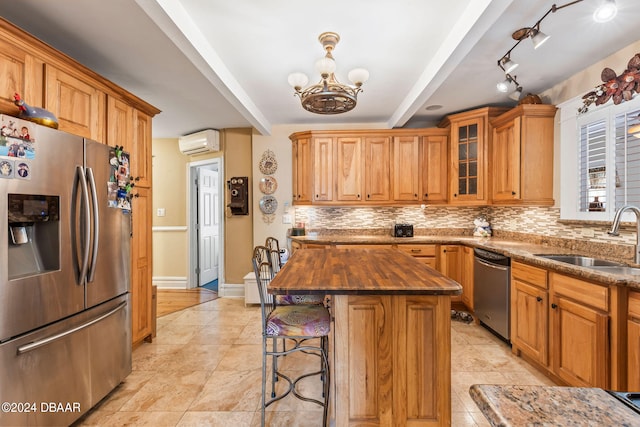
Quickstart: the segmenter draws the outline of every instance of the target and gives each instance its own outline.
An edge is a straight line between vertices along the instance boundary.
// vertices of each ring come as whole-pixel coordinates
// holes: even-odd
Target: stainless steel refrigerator
[[[110,202],[114,186],[113,148],[63,132],[6,116],[0,116],[0,220],[4,222],[0,230],[0,405],[0,425],[67,425],[75,421],[117,386],[131,371],[130,270],[130,212]]]

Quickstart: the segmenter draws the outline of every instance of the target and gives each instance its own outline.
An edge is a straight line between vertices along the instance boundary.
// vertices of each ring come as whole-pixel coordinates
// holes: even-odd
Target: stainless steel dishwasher
[[[507,341],[510,341],[510,258],[504,255],[477,248],[473,250],[475,255],[474,264],[474,307],[476,316],[480,322]]]

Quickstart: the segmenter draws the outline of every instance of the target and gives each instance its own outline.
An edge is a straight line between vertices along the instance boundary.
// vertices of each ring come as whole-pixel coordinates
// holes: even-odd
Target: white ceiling
[[[176,137],[206,128],[255,127],[260,133],[269,134],[274,124],[381,123],[389,127],[430,126],[449,113],[485,105],[514,105],[507,95],[497,91],[495,84],[504,77],[496,61],[513,46],[512,31],[534,24],[554,4],[550,1],[510,0],[327,0],[315,3],[292,0],[246,0],[238,3],[225,0],[55,0],[22,0],[18,2],[0,2],[0,15],[162,110],[153,122],[153,137]],[[539,93],[639,39],[637,24],[640,20],[639,0],[616,0],[620,12],[614,21],[595,25],[590,16],[601,0],[586,0],[548,15],[540,28],[552,38],[537,51],[526,39],[511,54],[520,66],[514,73],[526,92]],[[316,115],[303,110],[287,81],[288,74],[297,70],[306,73],[314,84],[318,79],[313,63],[325,54],[316,37],[324,31],[335,31],[342,37],[334,52],[338,79],[345,83],[348,70],[358,67],[369,69],[370,77],[354,111],[335,116]],[[426,111],[429,105],[443,105],[438,111]]]

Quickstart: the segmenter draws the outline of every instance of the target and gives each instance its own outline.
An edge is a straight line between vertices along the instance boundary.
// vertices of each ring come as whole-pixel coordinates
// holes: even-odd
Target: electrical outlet
[[[158,208],[157,211],[157,216],[160,217],[164,217],[166,213],[165,210],[165,208]]]
[[[583,228],[581,232],[582,236],[585,237],[593,238],[595,236],[595,232],[593,229],[589,228]]]

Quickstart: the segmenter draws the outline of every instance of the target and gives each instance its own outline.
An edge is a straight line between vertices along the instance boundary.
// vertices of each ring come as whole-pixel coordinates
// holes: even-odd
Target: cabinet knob
[[[452,196],[457,197],[457,193],[453,193],[455,194]]]
[[[367,194],[367,198],[369,199],[370,198],[370,194]]]
[[[428,193],[425,193],[424,196],[426,198],[428,198]]]
[[[360,199],[361,198],[360,194],[357,194],[357,199]]]
[[[317,194],[315,196],[317,200],[319,197],[319,195]]]
[[[140,180],[140,177],[138,176],[133,179],[137,182]]]
[[[517,192],[513,191],[510,193],[515,196],[517,194],[515,193]]]
[[[538,296],[537,295],[536,299],[539,303],[540,302],[544,299],[542,297]]]
[[[137,198],[139,197],[139,194],[137,193],[131,195],[134,197]]]
[[[557,304],[553,303],[551,305],[552,309],[556,309],[558,307]]]

